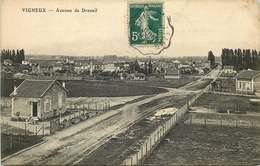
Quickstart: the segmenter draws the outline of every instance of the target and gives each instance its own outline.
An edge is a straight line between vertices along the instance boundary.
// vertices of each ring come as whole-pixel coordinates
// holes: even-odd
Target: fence
[[[9,133],[10,134],[2,133],[1,134],[1,152],[2,158],[14,153],[25,148],[32,146],[42,141],[43,136],[39,136],[33,135],[35,136],[22,135],[20,134],[16,135]]]
[[[208,93],[212,94],[227,95],[235,96],[248,97],[255,97],[255,95],[253,94],[249,94],[234,92],[227,92],[215,91],[211,90],[206,93]]]
[[[1,147],[2,157],[4,157],[14,153],[20,150],[31,146],[42,141],[42,139],[45,135],[45,128],[44,124],[38,125],[32,125],[25,123],[27,122],[21,123],[23,122],[17,122],[19,127],[12,126],[7,122],[3,122],[2,120],[1,127]]]
[[[1,103],[0,101],[1,105],[1,108],[11,108],[11,98],[9,97],[1,97]]]
[[[49,130],[50,128],[50,134],[54,134],[55,132],[64,128],[70,127],[71,125],[79,123],[81,121],[83,121],[100,114],[107,110],[108,109],[97,110],[99,109],[94,110],[90,109],[86,109],[85,107],[81,106],[76,106],[78,107],[73,107],[74,109],[69,111],[68,114],[62,115],[54,119],[50,120],[50,125]]]
[[[12,133],[24,135],[40,135],[42,136],[49,135],[49,131],[50,125],[48,122],[41,122],[37,124],[31,124],[28,122],[22,122],[10,121],[6,121],[2,120],[1,124],[1,128],[2,132],[9,134]]]
[[[234,114],[223,114],[223,115],[219,113],[189,113],[185,115],[185,119],[184,123],[188,125],[197,124],[198,124],[202,125],[206,127],[211,125],[223,127],[225,126],[228,127],[235,127],[237,128],[242,127],[251,128],[260,127],[259,120],[259,118],[257,117],[253,118],[249,116],[246,116]]]
[[[93,102],[95,103],[91,102],[86,104],[70,104],[67,106],[67,110],[87,110],[102,111],[110,109],[110,103],[109,101],[105,101],[101,103],[99,102]]]
[[[208,87],[207,87],[198,94],[193,97],[187,104],[183,106],[177,111],[166,121],[161,125],[149,136],[135,153],[127,157],[122,163],[122,165],[139,165],[143,163],[143,162],[151,153],[169,131],[174,126],[183,118],[189,107],[189,105],[190,105],[198,99],[204,92],[208,90]]]
[[[13,121],[7,120],[2,120],[1,122],[2,130],[6,130],[8,134],[14,132],[15,129],[23,131],[22,135],[44,135],[42,136],[53,134],[57,131],[63,128],[66,128],[81,121],[88,119],[101,113],[102,113],[110,108],[110,103],[108,102],[99,106],[97,103],[91,104],[74,105],[70,105],[69,108],[70,108],[66,114],[58,116],[58,117],[50,119],[50,120],[42,122],[37,122],[36,124],[32,124],[28,122]],[[11,127],[12,128],[12,132],[10,131]],[[4,128],[2,127],[5,126]]]

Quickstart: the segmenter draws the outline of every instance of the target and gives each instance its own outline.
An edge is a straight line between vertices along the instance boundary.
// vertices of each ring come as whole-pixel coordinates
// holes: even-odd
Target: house
[[[6,66],[12,66],[13,65],[13,61],[9,59],[4,59],[3,65],[4,64]]]
[[[116,66],[114,65],[116,64],[105,64],[103,67],[103,71],[106,72],[112,72],[119,71],[120,68]]]
[[[62,86],[58,81],[54,80],[24,80],[10,95],[12,98],[12,117],[19,117],[23,119],[31,118],[36,119],[44,119],[56,116],[61,113],[65,112],[65,103],[68,91],[65,87],[65,85]]]
[[[179,66],[180,64],[181,66],[181,62],[177,60],[175,60],[171,63],[173,63],[177,69]]]
[[[260,71],[248,70],[244,70],[239,73],[238,74],[236,78],[236,90],[238,93],[255,94],[259,94],[260,92]]]
[[[238,74],[237,73],[234,69],[234,66],[226,65],[225,65],[221,71],[220,76],[221,77],[229,78],[234,77]]]
[[[31,65],[31,62],[23,60],[22,63],[22,65]]]
[[[190,65],[181,65],[183,64],[179,65],[178,69],[179,69],[182,74],[192,74],[194,69],[194,67]]]
[[[223,68],[222,72],[225,73],[236,73],[235,69],[234,71],[234,66],[230,65],[225,65]]]
[[[128,73],[127,80],[145,80],[145,74],[136,72],[137,73],[133,73],[129,74]]]
[[[167,68],[165,68],[165,73],[164,77],[165,79],[169,79],[180,78],[180,71],[174,66],[170,66]]]
[[[53,70],[54,72],[59,71],[63,70],[62,69],[62,64],[60,63],[55,63],[57,64],[53,64]]]

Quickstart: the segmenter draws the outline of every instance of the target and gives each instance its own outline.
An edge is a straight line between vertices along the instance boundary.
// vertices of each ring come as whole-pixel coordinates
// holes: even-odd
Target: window
[[[242,83],[242,87],[244,91],[246,88],[246,83]]]
[[[242,82],[238,82],[238,88],[241,89],[242,88],[241,83]]]
[[[50,112],[52,109],[51,103],[51,99],[46,99],[45,101],[44,108],[45,112]]]
[[[63,94],[64,93],[60,92],[58,94],[58,108],[62,108],[63,102]]]

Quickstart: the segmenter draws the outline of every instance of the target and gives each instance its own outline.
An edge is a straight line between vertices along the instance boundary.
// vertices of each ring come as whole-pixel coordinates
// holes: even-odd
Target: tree
[[[148,71],[147,64],[147,63],[145,61],[144,68],[144,73],[146,76],[148,72],[147,69]]]
[[[215,64],[215,57],[212,51],[210,50],[208,54],[208,61],[210,61],[210,65],[212,69],[213,68]]]
[[[140,67],[138,62],[137,59],[136,59],[134,63],[134,71],[139,72],[140,72]]]
[[[16,52],[15,61],[17,63],[21,63],[20,59],[21,60],[20,52],[17,48]]]
[[[238,70],[242,70],[243,68],[243,59],[242,55],[243,57],[242,50],[240,49],[238,49],[238,56],[237,54],[238,58]]]
[[[11,59],[14,63],[16,60],[15,57],[16,59],[15,54],[15,50],[13,49],[11,53]]]
[[[148,74],[152,74],[153,70],[153,68],[152,63],[150,58],[148,65]]]
[[[13,61],[15,63],[22,63],[23,60],[25,60],[24,50],[22,48],[21,50],[17,49],[18,50],[12,49],[13,50],[7,49],[2,49],[1,52],[1,61],[4,61],[5,59],[9,59]]]
[[[25,54],[24,49],[21,49],[20,52],[20,56],[21,56],[20,60],[21,62],[25,60]]]

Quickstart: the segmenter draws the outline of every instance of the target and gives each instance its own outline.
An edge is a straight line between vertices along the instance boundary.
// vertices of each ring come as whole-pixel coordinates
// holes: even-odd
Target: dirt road
[[[88,120],[79,124],[63,130],[52,136],[46,137],[47,141],[40,145],[3,161],[3,165],[23,164],[27,165],[42,164],[52,165],[57,164],[68,164],[77,163],[82,157],[86,156],[90,153],[95,150],[102,145],[112,137],[128,129],[129,126],[146,117],[150,113],[148,109],[144,111],[138,111],[138,107],[146,103],[153,102],[151,101],[173,95],[176,96],[184,96],[191,93],[198,93],[191,91],[187,90],[185,86],[180,89],[169,89],[168,88],[169,92],[160,94],[134,103],[128,104],[121,108],[117,110],[110,111],[103,114],[90,120]],[[165,106],[166,103],[162,102],[158,104],[158,108]],[[189,88],[192,84],[187,85]],[[201,82],[196,82],[197,85]]]

